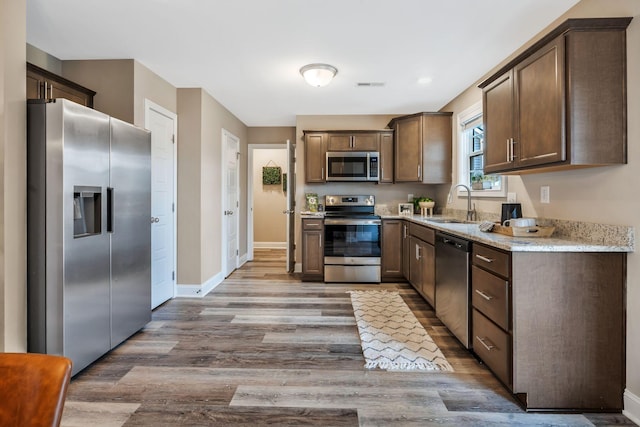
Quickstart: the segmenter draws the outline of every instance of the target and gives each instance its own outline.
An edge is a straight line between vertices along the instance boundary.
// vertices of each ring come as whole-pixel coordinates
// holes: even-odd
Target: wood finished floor
[[[255,259],[235,272],[212,292],[202,299],[173,299],[155,310],[152,321],[141,331],[75,377],[71,382],[61,426],[260,426],[264,425],[363,426],[577,426],[635,425],[620,414],[528,414],[523,412],[488,370],[462,348],[435,316],[433,310],[406,284],[360,285],[305,283],[284,272],[284,252],[277,250],[255,250]],[[398,290],[454,368],[455,373],[365,371],[349,294],[344,291],[371,287]]]

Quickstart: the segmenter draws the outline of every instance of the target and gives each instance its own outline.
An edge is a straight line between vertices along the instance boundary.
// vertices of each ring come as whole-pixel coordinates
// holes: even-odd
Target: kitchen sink
[[[429,218],[428,221],[431,221],[437,223],[450,223],[469,224],[475,224],[476,222],[474,221],[462,220],[451,218]]]

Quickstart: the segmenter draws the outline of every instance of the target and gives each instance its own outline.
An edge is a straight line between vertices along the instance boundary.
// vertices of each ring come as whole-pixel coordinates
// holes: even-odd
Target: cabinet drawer
[[[306,230],[322,230],[323,228],[323,220],[319,219],[303,219],[302,224],[303,222],[303,229]]]
[[[411,222],[409,230],[410,234],[432,245],[435,245],[435,230],[430,228],[412,223]]]
[[[509,328],[509,281],[494,275],[481,269],[476,266],[472,266],[472,305],[499,326],[508,332]]]
[[[485,269],[500,275],[506,278],[509,278],[510,272],[510,254],[479,244],[474,244],[472,251],[472,263]]]
[[[510,336],[494,324],[478,311],[474,308],[472,311],[472,322],[473,350],[503,383],[511,387],[511,349]]]

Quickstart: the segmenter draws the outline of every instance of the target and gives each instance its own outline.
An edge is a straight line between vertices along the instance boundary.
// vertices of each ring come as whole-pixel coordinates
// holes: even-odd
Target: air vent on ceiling
[[[385,86],[385,83],[383,82],[359,82],[355,85],[358,87],[381,87]]]

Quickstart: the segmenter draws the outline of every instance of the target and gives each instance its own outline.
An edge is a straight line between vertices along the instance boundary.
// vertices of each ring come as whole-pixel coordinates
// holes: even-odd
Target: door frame
[[[281,143],[259,144],[248,144],[247,180],[247,260],[251,262],[254,258],[254,246],[253,242],[254,238],[253,217],[254,216],[253,207],[253,198],[254,194],[253,181],[254,176],[253,169],[254,150],[265,149],[280,149],[287,150],[286,140]]]
[[[227,161],[226,152],[227,154],[226,146],[227,138],[229,137],[235,140],[237,145],[236,157],[237,163],[236,173],[234,177],[238,194],[238,206],[239,204],[241,190],[239,185],[240,181],[239,177],[240,169],[240,164],[239,160],[240,152],[240,138],[235,135],[222,127],[221,138],[221,156],[222,160],[221,175],[221,195],[222,203],[221,210],[223,214],[222,218],[221,237],[220,241],[221,245],[222,263],[221,268],[223,277],[230,275],[233,270],[227,272],[227,246],[226,237],[228,234],[228,222],[223,211],[228,210],[227,201],[227,177],[226,170]],[[236,220],[236,232],[238,248],[235,258],[235,264],[234,269],[239,268],[239,252],[240,220]],[[240,211],[240,206],[234,207],[237,215]]]
[[[177,193],[177,156],[178,134],[178,118],[177,114],[146,98],[144,100],[144,120],[145,130],[149,128],[149,121],[150,111],[153,110],[159,114],[167,116],[173,120],[173,133],[174,137],[173,146],[173,174],[172,178],[173,196],[173,200],[172,202],[174,207],[173,214],[173,239],[172,243],[173,267],[176,274],[173,281],[173,294],[172,298],[176,298],[177,292],[178,266],[177,261],[177,218],[178,214]]]

